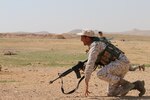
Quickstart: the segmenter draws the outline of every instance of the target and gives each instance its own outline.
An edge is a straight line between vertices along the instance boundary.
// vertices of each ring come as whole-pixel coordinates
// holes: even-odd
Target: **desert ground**
[[[0,100],[121,100],[119,99],[128,100],[150,100],[150,83],[149,79],[150,67],[150,41],[147,37],[143,38],[132,36],[125,36],[125,41],[121,41],[124,36],[116,38],[111,42],[113,43],[124,51],[128,57],[132,64],[145,64],[146,68],[144,72],[137,69],[136,71],[132,71],[128,72],[124,78],[132,82],[139,80],[144,80],[145,84],[146,92],[143,97],[138,97],[139,91],[135,90],[130,91],[125,97],[107,97],[107,83],[97,78],[96,72],[101,69],[97,69],[93,73],[90,82],[89,91],[92,93],[87,97],[84,96],[84,81],[80,84],[79,88],[76,92],[72,94],[66,95],[62,93],[60,88],[61,84],[60,78],[52,84],[48,82],[58,77],[58,73],[60,73],[68,69],[78,62],[78,60],[83,60],[87,57],[78,55],[85,55],[86,46],[84,47],[79,38],[73,39],[42,39],[22,39],[10,38],[12,39],[2,38],[0,39],[1,43],[0,44],[0,57],[1,55],[0,62],[1,67],[0,76]],[[66,92],[73,89],[76,85],[78,80],[77,81],[76,77],[73,71],[72,73],[63,78],[64,82],[64,87]],[[4,53],[11,50],[17,55],[4,55]],[[40,56],[37,57],[37,50]],[[65,55],[69,56],[69,59],[67,59]],[[31,55],[29,53],[36,56],[30,57]],[[45,53],[47,51],[53,53]],[[57,58],[58,61],[54,63]],[[62,53],[56,53],[56,51]],[[48,56],[48,54],[54,57]],[[40,55],[41,53],[45,56]],[[65,54],[62,56],[61,54]],[[18,62],[14,61],[18,60]],[[27,56],[23,55],[26,54]]]

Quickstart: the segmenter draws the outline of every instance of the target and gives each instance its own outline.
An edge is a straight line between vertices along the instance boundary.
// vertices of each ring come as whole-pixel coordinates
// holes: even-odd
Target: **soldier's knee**
[[[107,73],[100,71],[98,73],[97,71],[97,76],[99,79],[103,79],[106,78],[107,74]]]

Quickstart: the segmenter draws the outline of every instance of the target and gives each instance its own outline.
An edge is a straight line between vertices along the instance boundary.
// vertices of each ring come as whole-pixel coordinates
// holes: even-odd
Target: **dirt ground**
[[[84,97],[84,81],[82,82],[81,83],[79,88],[75,93],[67,95],[63,94],[60,89],[61,83],[60,84],[60,79],[56,81],[52,84],[49,84],[49,81],[54,79],[57,78],[58,73],[66,70],[69,68],[62,68],[58,67],[54,68],[46,67],[21,67],[23,68],[15,67],[3,67],[1,72],[0,70],[0,100],[88,100],[103,100],[130,99],[142,99],[140,100],[146,99],[150,99],[150,83],[149,78],[150,68],[146,68],[146,70],[144,71],[140,71],[138,70],[131,72],[128,73],[125,78],[130,81],[133,82],[137,80],[145,80],[145,84],[146,92],[144,96],[142,97],[138,97],[138,92],[135,90],[129,92],[126,97],[107,97],[106,95],[107,83],[103,81],[98,79],[96,76],[96,71],[100,69],[97,69],[94,73],[93,71],[92,77],[90,81],[90,85],[89,89],[91,92],[90,96],[86,97]],[[71,74],[63,78],[65,91],[68,91],[74,88],[78,81],[75,76],[74,72],[71,73]]]

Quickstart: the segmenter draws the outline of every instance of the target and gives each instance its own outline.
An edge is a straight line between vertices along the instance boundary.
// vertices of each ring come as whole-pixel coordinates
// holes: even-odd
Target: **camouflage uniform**
[[[108,95],[109,95],[117,94],[113,92],[117,92],[116,89],[119,89],[121,90],[117,90],[120,91],[122,90],[119,87],[117,83],[121,80],[119,79],[124,78],[125,74],[129,71],[129,62],[125,55],[121,54],[119,57],[119,60],[112,61],[110,64],[106,65],[100,70],[97,72],[97,76],[101,79],[107,81],[109,83],[108,90]]]
[[[88,52],[88,61],[86,62],[85,73],[85,77],[88,81],[89,80],[92,72],[94,68],[95,63],[97,59],[97,57],[99,54],[101,52],[105,49],[106,45],[102,42],[94,42],[90,45],[89,49],[90,48]]]
[[[106,65],[101,69],[97,72],[98,79],[99,78],[103,80],[108,82],[109,83],[108,90],[108,95],[113,95],[114,92],[117,92],[116,94],[119,92],[117,91],[121,91],[121,89],[118,85],[117,83],[121,80],[120,79],[124,77],[125,75],[129,70],[129,61],[125,55],[124,54],[120,54],[119,59],[120,60],[116,59],[117,60],[113,61],[107,65]],[[85,77],[86,79],[90,79],[90,77],[94,67],[94,65],[100,52],[101,52],[105,49],[106,45],[106,44],[100,41],[95,41],[90,45],[90,49],[88,53],[88,60],[86,64],[85,71]]]

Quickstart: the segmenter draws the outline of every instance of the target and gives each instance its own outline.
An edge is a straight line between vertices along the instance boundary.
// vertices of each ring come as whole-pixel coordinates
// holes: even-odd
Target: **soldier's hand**
[[[88,87],[88,85],[86,85],[85,90],[85,95],[86,97],[92,92],[89,92]]]
[[[90,95],[89,94],[92,92],[89,92],[87,89],[85,92],[85,95],[86,97]]]

